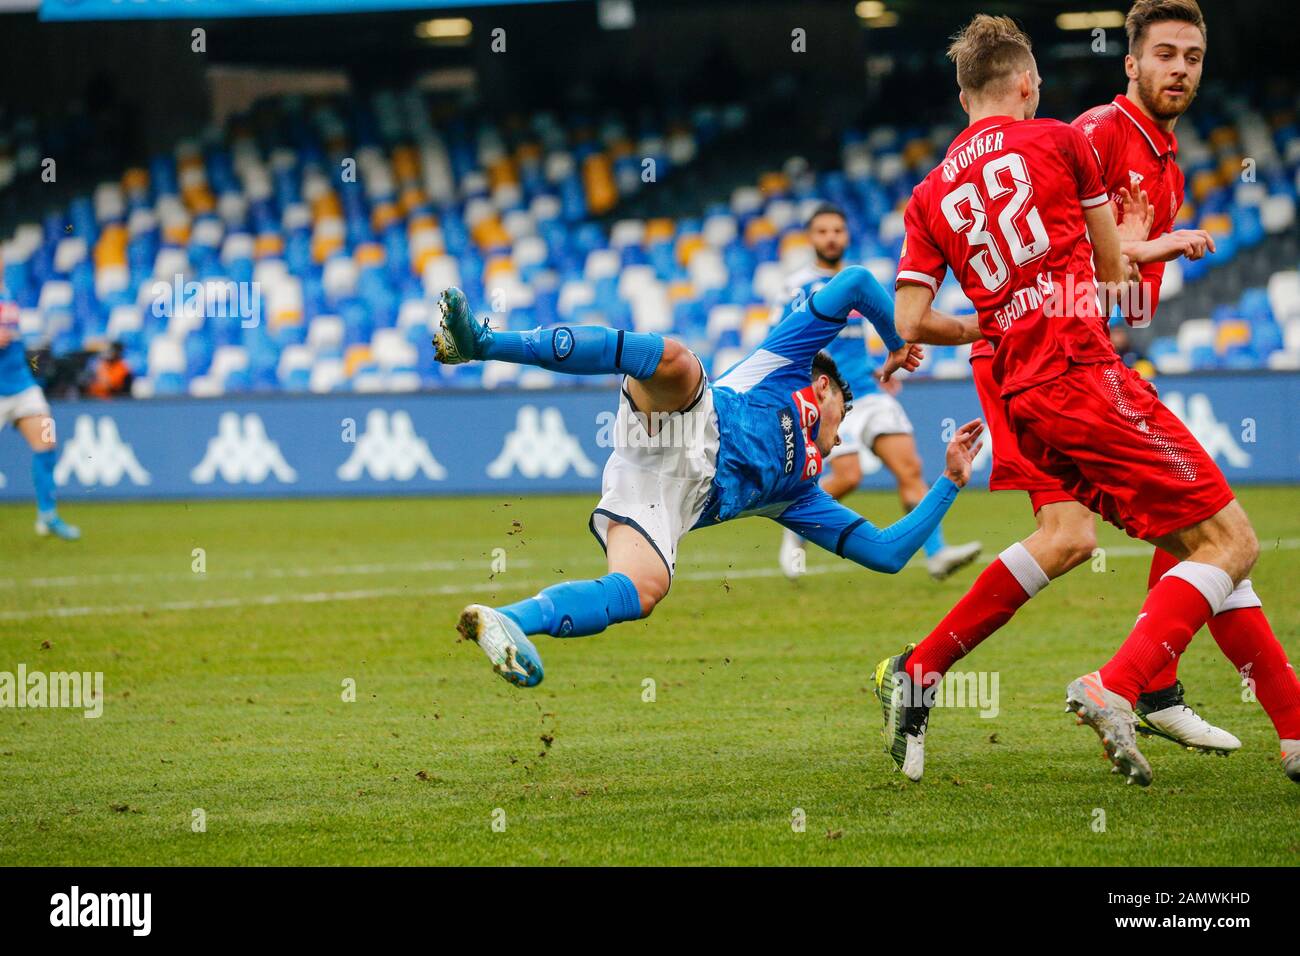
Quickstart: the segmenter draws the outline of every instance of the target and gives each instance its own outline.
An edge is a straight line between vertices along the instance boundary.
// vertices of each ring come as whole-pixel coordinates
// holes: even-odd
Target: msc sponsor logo
[[[506,435],[500,453],[485,467],[488,477],[499,479],[507,478],[515,471],[526,478],[559,478],[571,469],[581,477],[590,477],[596,474],[596,466],[587,458],[577,438],[568,432],[559,408],[551,407],[540,410],[534,405],[525,405],[518,409],[514,429]]]
[[[426,441],[417,435],[410,414],[400,410],[392,413],[376,408],[367,413],[365,432],[358,438],[350,457],[335,472],[341,481],[358,481],[364,474],[377,481],[408,481],[418,473],[431,480],[444,480],[447,475],[445,468],[435,459]]]
[[[794,417],[788,409],[782,409],[778,414],[779,424],[781,429],[783,442],[783,471],[787,476],[793,472],[795,465],[795,436]]]
[[[57,485],[66,485],[72,476],[82,485],[114,487],[126,476],[134,485],[148,485],[151,481],[150,473],[141,466],[131,446],[121,438],[114,418],[102,415],[97,421],[92,415],[79,415],[75,422],[72,438],[64,444],[63,451],[53,473]]]
[[[210,439],[203,459],[190,472],[191,480],[197,484],[211,484],[219,474],[224,482],[231,484],[241,483],[260,484],[273,474],[282,483],[293,483],[297,481],[297,473],[284,459],[276,442],[270,439],[260,416],[252,413],[241,416],[235,412],[225,412],[220,417],[216,436]]]

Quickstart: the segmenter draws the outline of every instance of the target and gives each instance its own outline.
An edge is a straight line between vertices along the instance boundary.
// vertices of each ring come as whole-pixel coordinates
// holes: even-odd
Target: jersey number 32
[[[973,251],[969,261],[972,268],[989,291],[999,290],[1010,279],[1006,258],[988,227],[987,202],[1013,193],[997,218],[997,225],[1004,240],[1004,247],[1017,267],[1022,266],[1046,254],[1050,247],[1050,241],[1037,207],[1027,204],[1032,195],[1032,186],[1023,156],[1017,153],[1008,153],[985,164],[982,171],[984,196],[975,182],[965,182],[944,196],[941,207],[949,225],[956,234],[965,235]]]

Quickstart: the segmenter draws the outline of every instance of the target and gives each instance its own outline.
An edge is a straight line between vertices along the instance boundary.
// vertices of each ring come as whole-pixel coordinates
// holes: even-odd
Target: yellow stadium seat
[[[668,289],[668,295],[671,302],[696,299],[697,295],[693,284],[688,281],[678,281],[669,284]]]
[[[809,247],[810,243],[806,234],[801,231],[790,231],[781,237],[778,248],[779,254],[782,258],[792,250]]]
[[[264,233],[257,236],[254,245],[254,257],[258,259],[275,258],[281,256],[284,251],[284,244],[283,237],[277,233]]]
[[[764,173],[760,177],[758,185],[761,192],[766,196],[782,194],[788,191],[790,187],[790,180],[784,173],[777,171]]]
[[[773,223],[765,218],[757,217],[748,222],[745,227],[744,238],[745,243],[751,246],[762,240],[775,236],[777,231]]]
[[[657,218],[647,221],[644,241],[647,246],[659,242],[672,240],[676,231],[675,221],[669,218]]]
[[[1199,227],[1215,235],[1224,235],[1232,232],[1232,222],[1231,217],[1227,214],[1222,213],[1205,216],[1202,221]]]
[[[376,232],[383,232],[390,226],[401,219],[401,215],[394,203],[382,202],[375,205],[371,214],[371,227]]]
[[[1219,353],[1223,353],[1233,346],[1245,344],[1251,340],[1251,327],[1248,322],[1239,320],[1230,320],[1219,323],[1216,328],[1215,348]]]
[[[494,217],[485,217],[473,226],[471,230],[471,235],[475,242],[483,251],[511,246],[511,238],[500,221]]]
[[[347,349],[344,359],[344,366],[345,374],[350,378],[356,373],[357,369],[364,365],[373,363],[373,354],[371,348],[364,344],[354,344]]]
[[[1198,173],[1192,178],[1191,191],[1197,203],[1203,201],[1208,194],[1219,187],[1220,183],[1218,174],[1207,170]]]
[[[683,266],[688,265],[694,254],[706,245],[704,238],[698,234],[688,234],[679,238],[676,245],[675,253],[678,263]]]
[[[353,252],[353,257],[358,266],[363,268],[383,265],[386,261],[386,249],[381,243],[368,242],[359,244]]]
[[[589,210],[595,215],[601,215],[609,211],[617,202],[618,194],[609,157],[601,152],[587,156],[583,161],[582,176]]]

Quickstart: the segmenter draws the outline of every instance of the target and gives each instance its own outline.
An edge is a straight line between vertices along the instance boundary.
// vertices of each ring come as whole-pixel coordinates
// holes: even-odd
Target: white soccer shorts
[[[831,460],[845,455],[871,451],[877,438],[883,435],[902,434],[913,434],[914,428],[901,404],[891,395],[881,392],[854,399],[853,407],[841,424],[839,431],[840,443],[827,458]]]
[[[50,408],[42,390],[39,386],[34,385],[8,396],[0,396],[0,429],[23,418],[38,416],[49,416]]]
[[[644,536],[664,562],[671,576],[675,571],[678,543],[702,515],[715,474],[719,439],[717,416],[707,378],[702,376],[700,389],[693,402],[683,411],[651,418],[637,412],[623,387],[613,433],[614,447],[603,472],[602,496],[590,519],[590,529],[605,549],[611,522],[625,524]]]

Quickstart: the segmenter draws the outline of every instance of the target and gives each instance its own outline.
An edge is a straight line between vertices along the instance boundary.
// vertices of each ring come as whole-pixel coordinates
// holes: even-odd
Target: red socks
[[[1274,635],[1263,611],[1258,607],[1246,607],[1222,612],[1210,620],[1210,630],[1220,648],[1244,678],[1253,682],[1255,697],[1272,721],[1280,739],[1300,739],[1300,681],[1288,661],[1284,650]]]
[[[922,685],[927,686],[937,681],[953,664],[1008,621],[1031,596],[1004,562],[1001,556],[982,572],[969,590],[936,627],[914,650],[906,668],[914,675],[919,671]]]
[[[1196,631],[1210,618],[1213,608],[1199,588],[1183,578],[1170,575],[1161,579],[1149,593],[1133,630],[1112,659],[1100,669],[1103,685],[1132,703],[1160,672],[1187,647]],[[1227,590],[1231,591],[1231,581],[1225,573],[1214,568],[1227,584]],[[1209,565],[1192,565],[1197,568],[1209,568]]]
[[[1178,678],[1178,668],[1180,656],[1171,659],[1142,689],[1141,693],[1148,693],[1165,689],[1174,685]],[[1148,580],[1148,591],[1155,587],[1164,574],[1178,563],[1178,559],[1160,548],[1156,548],[1151,561]]]

